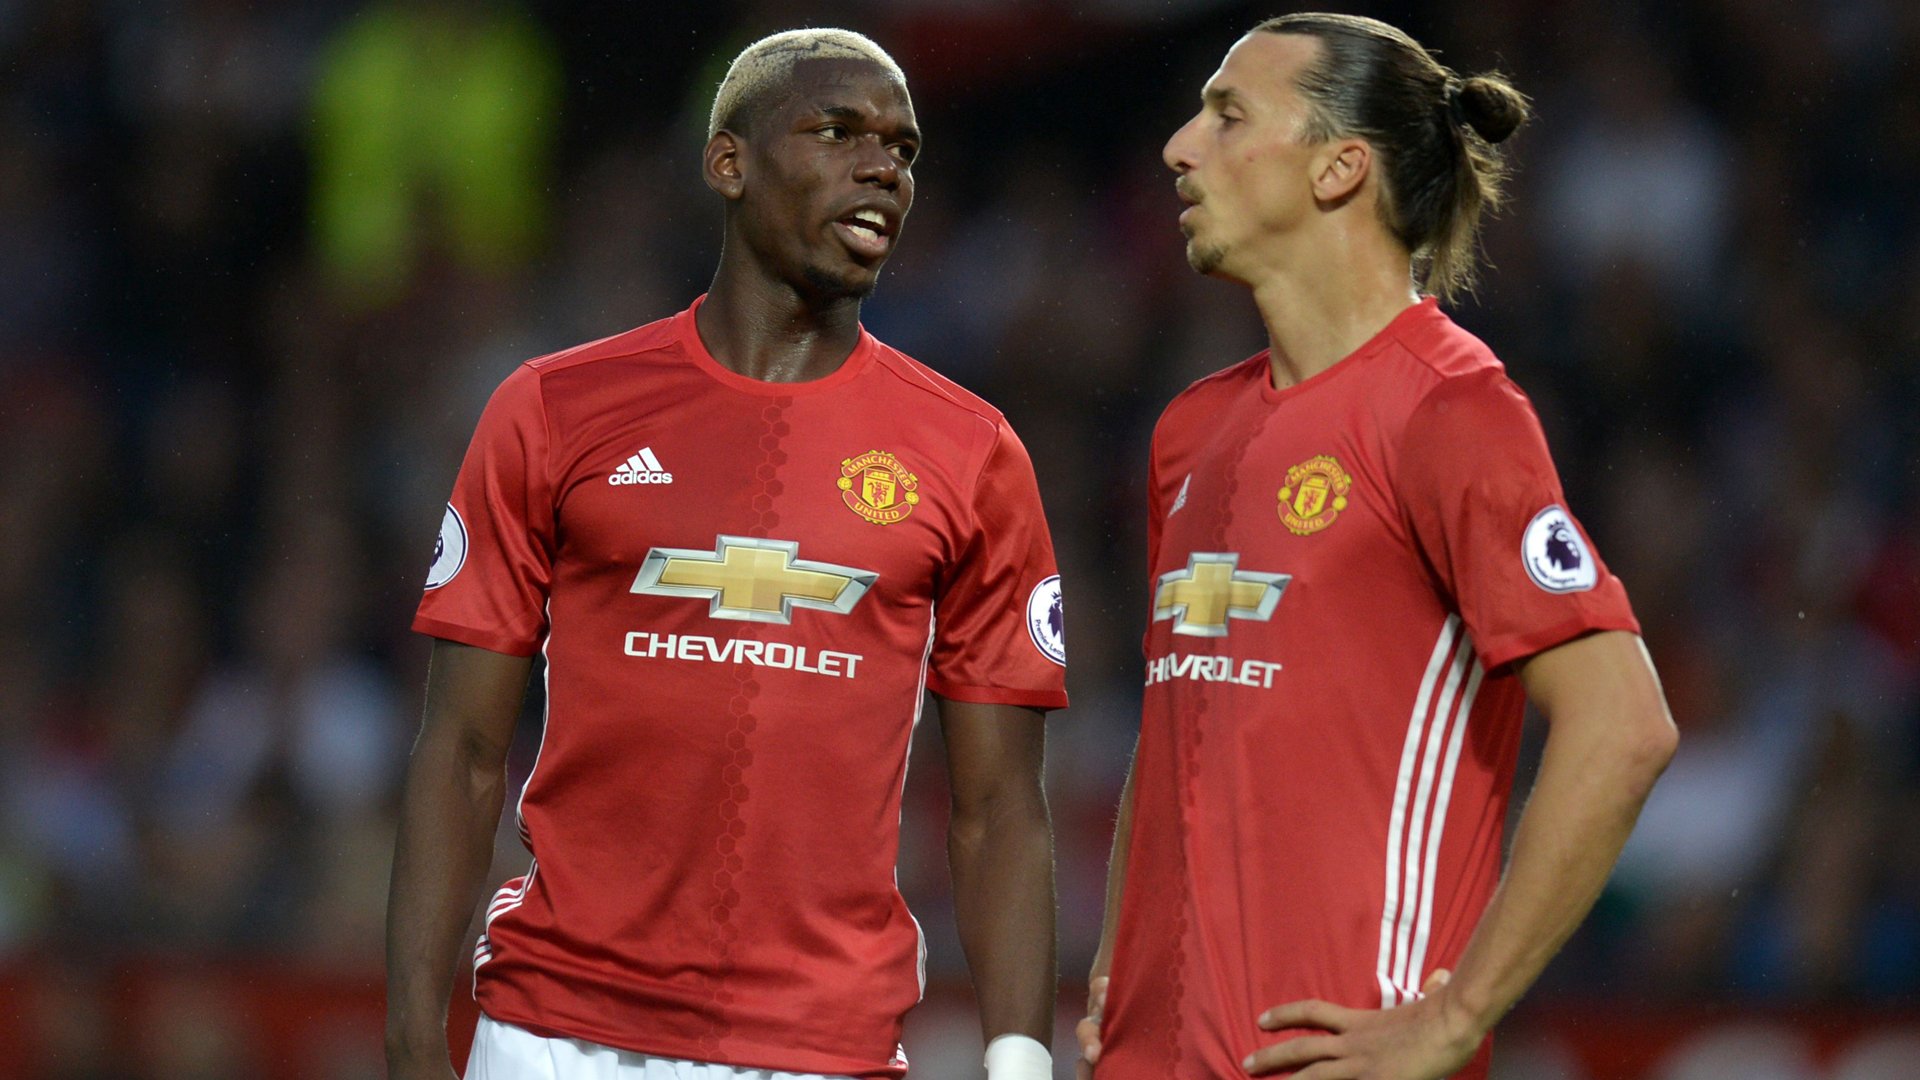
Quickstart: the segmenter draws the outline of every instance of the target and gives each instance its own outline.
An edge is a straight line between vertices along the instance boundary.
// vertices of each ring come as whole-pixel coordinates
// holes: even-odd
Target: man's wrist
[[[1473,994],[1455,981],[1441,988],[1434,996],[1438,998],[1443,1024],[1454,1042],[1463,1046],[1477,1045],[1497,1023],[1501,1010],[1496,1010],[1481,1002],[1477,1002]]]
[[[1053,1073],[1051,1054],[1045,1045],[1029,1036],[1009,1033],[997,1036],[988,1043],[984,1060],[988,1080],[1051,1080]]]

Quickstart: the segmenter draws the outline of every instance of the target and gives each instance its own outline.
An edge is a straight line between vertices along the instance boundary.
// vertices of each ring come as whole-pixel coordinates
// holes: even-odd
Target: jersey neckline
[[[747,393],[771,397],[803,396],[833,389],[858,377],[872,361],[877,351],[877,340],[861,326],[858,339],[852,351],[834,371],[822,378],[800,382],[779,382],[756,379],[736,372],[722,364],[713,357],[700,336],[695,314],[708,297],[703,293],[686,309],[674,317],[676,333],[696,368],[724,386]]]
[[[1326,369],[1298,383],[1283,389],[1273,387],[1269,349],[1263,350],[1255,357],[1259,385],[1264,399],[1270,403],[1281,403],[1331,381],[1340,374],[1355,367],[1381,350],[1388,342],[1400,339],[1412,328],[1438,312],[1438,300],[1432,296],[1425,296],[1396,314],[1383,328],[1352,352]]]

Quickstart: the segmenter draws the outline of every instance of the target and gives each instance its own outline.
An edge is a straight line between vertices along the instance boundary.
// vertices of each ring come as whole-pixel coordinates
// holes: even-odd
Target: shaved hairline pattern
[[[775,33],[749,45],[733,60],[717,91],[710,115],[708,138],[737,121],[737,115],[748,102],[785,81],[799,61],[815,59],[865,60],[877,64],[905,87],[905,74],[885,50],[861,33],[837,28],[806,28]]]

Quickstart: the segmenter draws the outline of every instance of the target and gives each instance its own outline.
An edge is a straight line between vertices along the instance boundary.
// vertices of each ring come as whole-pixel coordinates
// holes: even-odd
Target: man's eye
[[[896,144],[889,149],[903,162],[911,163],[917,155],[917,147],[905,144]]]
[[[1221,113],[1220,118],[1221,127],[1228,126],[1241,122],[1242,118],[1228,113]]]
[[[822,127],[819,132],[822,136],[836,141],[846,137],[848,130],[844,125],[833,124]]]

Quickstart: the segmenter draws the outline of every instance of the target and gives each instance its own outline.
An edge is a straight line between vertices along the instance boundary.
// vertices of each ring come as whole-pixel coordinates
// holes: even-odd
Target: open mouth
[[[876,258],[884,255],[891,246],[894,229],[885,216],[875,209],[857,210],[836,222],[835,227],[846,244],[857,254],[870,258]]]

